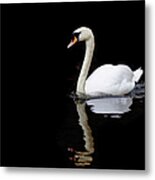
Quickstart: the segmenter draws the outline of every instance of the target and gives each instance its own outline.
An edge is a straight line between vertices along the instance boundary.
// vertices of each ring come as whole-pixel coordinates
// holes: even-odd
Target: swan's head
[[[69,48],[78,42],[83,41],[87,41],[94,36],[93,35],[93,34],[91,29],[86,27],[81,27],[79,28],[74,31],[73,30],[71,41],[67,47],[68,48]]]

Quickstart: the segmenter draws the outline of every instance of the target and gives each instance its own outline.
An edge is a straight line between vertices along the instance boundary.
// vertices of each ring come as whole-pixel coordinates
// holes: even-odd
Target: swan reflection
[[[93,160],[92,154],[94,153],[94,139],[92,135],[92,131],[88,123],[88,118],[85,107],[86,105],[84,101],[84,103],[76,102],[76,107],[78,114],[79,118],[78,120],[79,124],[81,127],[83,131],[83,139],[85,143],[84,148],[86,149],[83,151],[77,151],[72,149],[74,148],[69,148],[68,151],[74,152],[74,156],[69,159],[72,160],[73,160],[76,167],[77,166],[82,166],[80,167],[90,166]]]
[[[143,99],[145,95],[145,87],[144,83],[140,83],[142,84],[136,84],[135,88],[129,95],[123,96],[102,96],[99,98],[93,98],[86,101],[87,105],[90,106],[90,110],[95,113],[98,114],[105,114],[107,115],[110,114],[112,118],[113,117],[117,118],[122,116],[119,116],[130,111],[132,110],[130,108],[133,103],[133,99]]]
[[[87,99],[82,98],[82,99],[72,96],[73,99],[76,106],[76,110],[78,114],[78,122],[81,127],[83,131],[84,149],[85,150],[76,150],[73,148],[68,148],[68,152],[69,150],[72,154],[72,157],[68,158],[73,161],[75,166],[80,167],[87,167],[92,165],[94,153],[95,153],[95,147],[93,135],[91,127],[89,125],[89,116],[87,115],[86,106],[89,114],[89,110],[94,113],[97,114],[103,114],[103,119],[106,117],[110,117],[109,120],[112,118],[116,118],[114,119],[120,118],[126,113],[132,110],[132,105],[134,100],[136,103],[136,98],[140,103],[140,100],[143,100],[145,93],[143,84],[140,85],[137,85],[133,92],[132,93],[128,95],[124,96],[107,96],[95,97]]]
[[[95,113],[98,114],[123,114],[130,111],[131,110],[130,107],[132,105],[133,101],[134,100],[130,97],[102,97],[104,98],[92,99],[86,101],[86,102],[89,107],[90,105],[90,110]]]

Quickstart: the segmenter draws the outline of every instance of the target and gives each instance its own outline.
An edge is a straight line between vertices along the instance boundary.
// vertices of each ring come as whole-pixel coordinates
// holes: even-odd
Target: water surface
[[[68,112],[66,113],[65,122],[61,127],[61,131],[58,138],[59,144],[64,150],[68,168],[69,167],[92,168],[119,169],[143,169],[144,147],[144,84],[138,84],[134,90],[134,91],[127,95],[118,97],[116,96],[110,96],[98,97],[86,100],[74,100],[68,97],[67,102]]]

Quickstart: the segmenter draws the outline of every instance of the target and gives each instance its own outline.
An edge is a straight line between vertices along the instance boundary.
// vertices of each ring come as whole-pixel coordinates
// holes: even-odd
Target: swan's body
[[[92,32],[89,28],[84,27],[80,27],[82,28],[79,28],[73,32],[74,38],[68,46],[68,48],[75,44],[78,41],[85,41],[86,43],[86,50],[84,59],[80,74],[78,79],[76,92],[78,95],[83,94],[94,96],[101,95],[101,94],[114,95],[124,95],[128,93],[134,89],[136,81],[137,82],[138,82],[143,72],[144,71],[140,68],[135,71],[133,71],[126,65],[114,65],[108,64],[101,66],[94,71],[88,78],[87,80],[86,80],[91,63],[93,55],[93,53],[95,45],[94,40],[94,36]]]
[[[87,79],[85,88],[86,94],[93,95],[93,96],[98,95],[104,93],[104,94],[117,95],[123,95],[128,93],[134,89],[136,80],[139,80],[139,78],[141,75],[142,70],[140,69],[139,69],[134,72],[127,66],[125,65],[114,65],[116,66],[109,64],[101,66],[94,71]],[[137,74],[138,72],[138,76]]]

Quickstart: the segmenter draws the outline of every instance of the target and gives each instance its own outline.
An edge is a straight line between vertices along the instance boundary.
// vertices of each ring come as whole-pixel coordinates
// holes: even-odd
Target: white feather
[[[134,70],[134,81],[137,82],[138,82],[143,73],[143,70],[140,68],[142,67],[138,68],[135,72]]]

